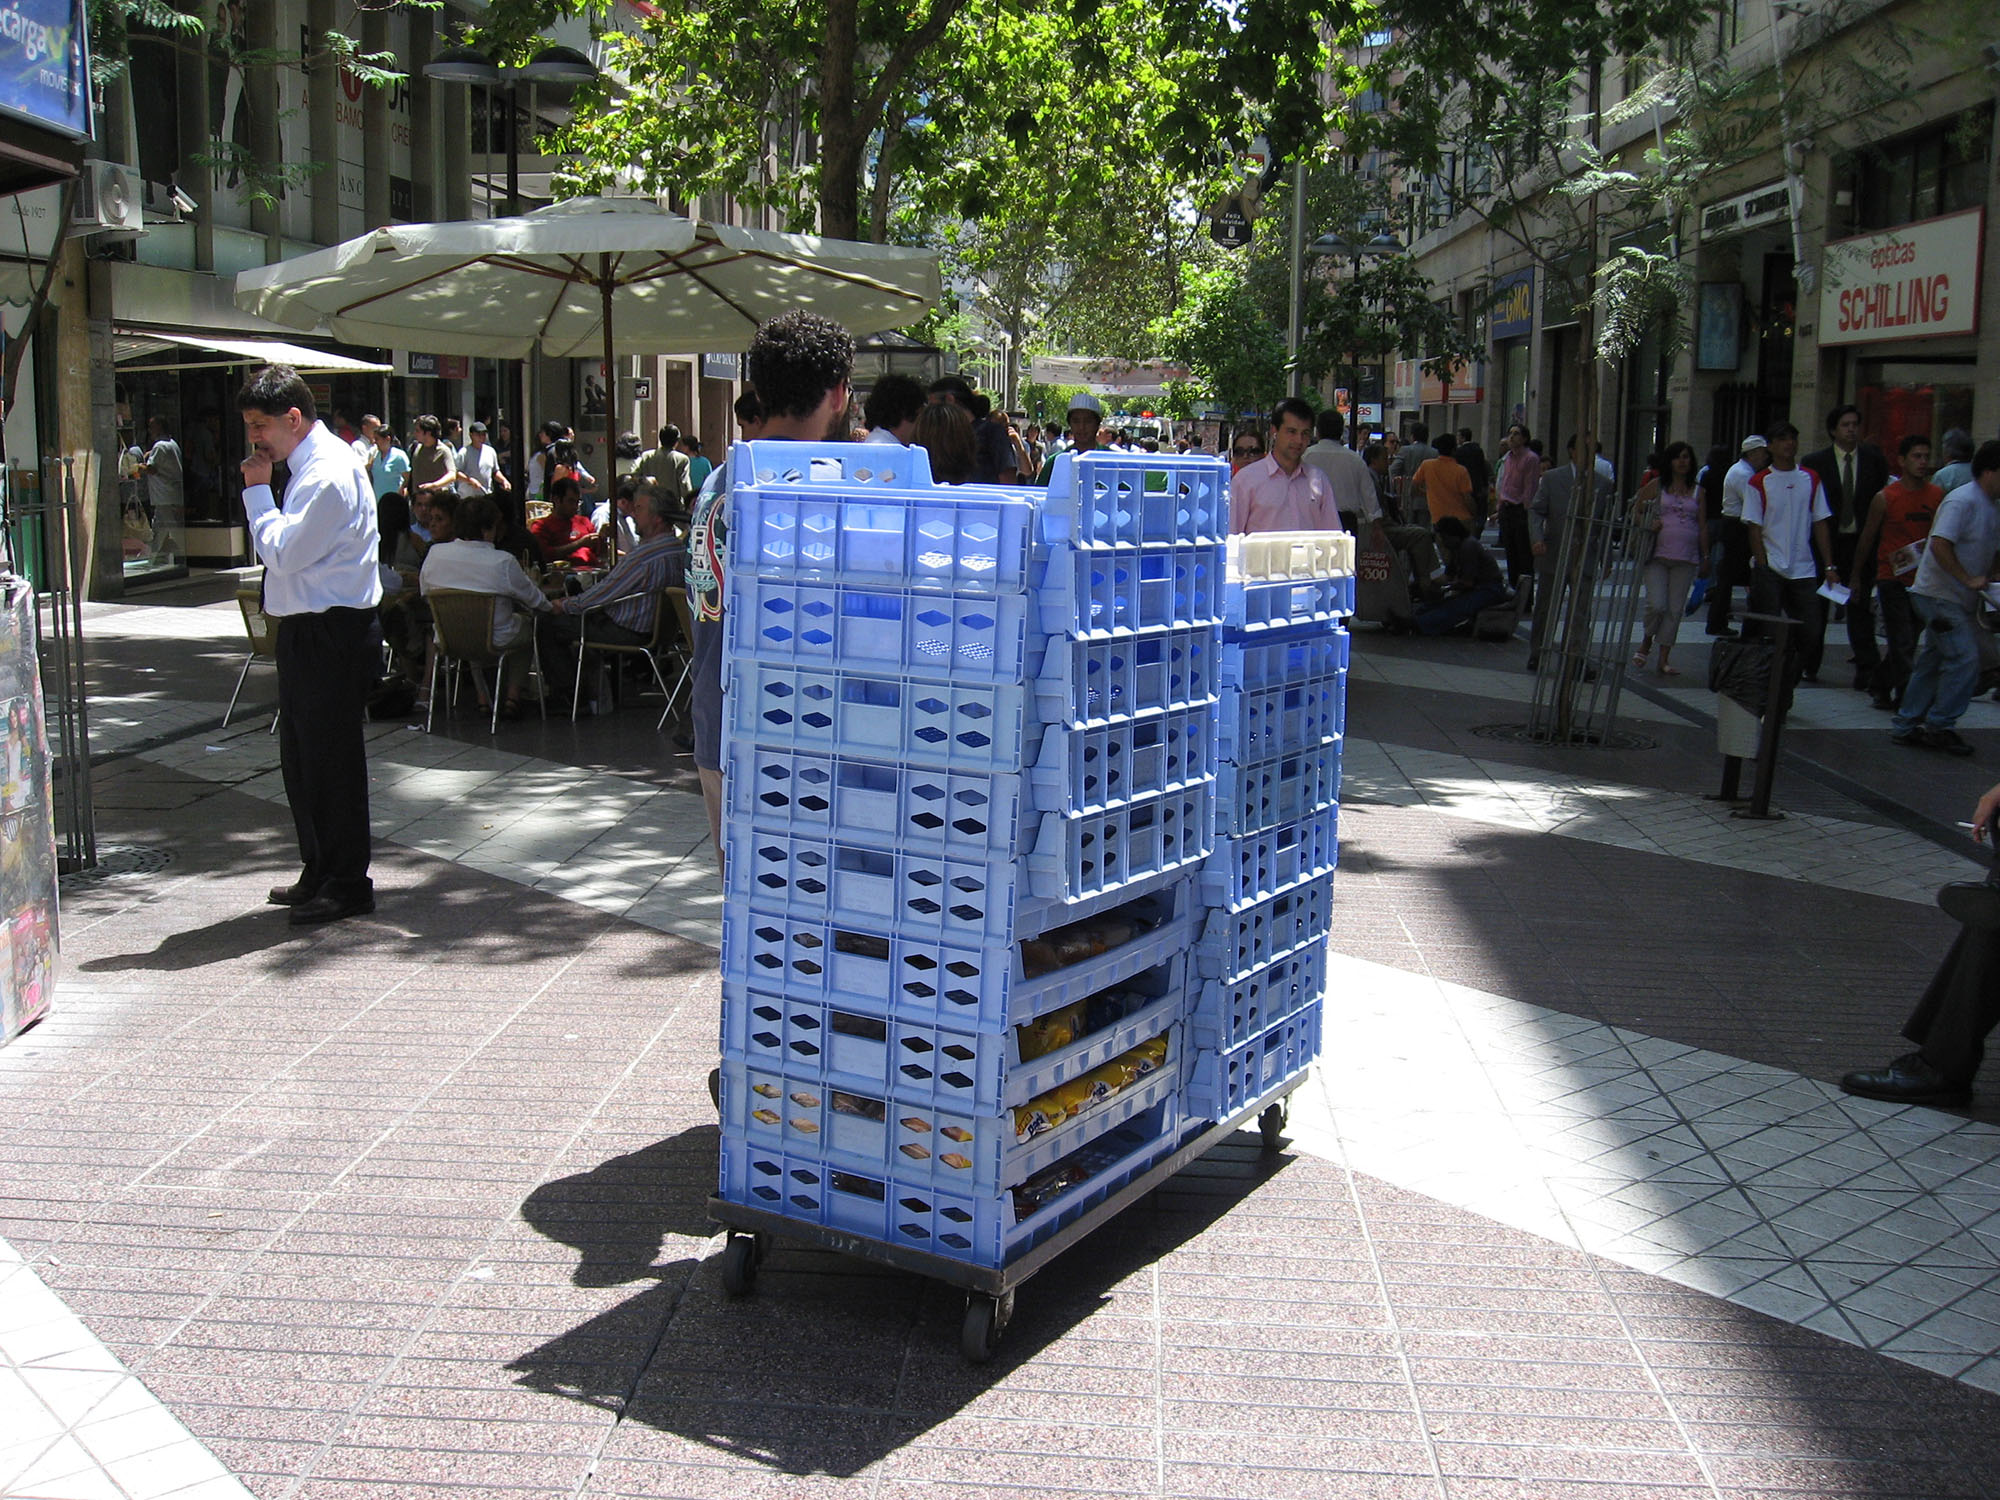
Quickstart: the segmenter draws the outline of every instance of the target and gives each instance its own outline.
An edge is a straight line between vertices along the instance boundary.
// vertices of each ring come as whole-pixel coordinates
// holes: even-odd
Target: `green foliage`
[[[1072,401],[1078,396],[1088,394],[1088,386],[1079,385],[1026,381],[1021,384],[1019,406],[1027,412],[1031,420],[1043,423],[1063,423]]]
[[[1187,366],[1198,392],[1232,414],[1265,408],[1284,390],[1286,349],[1283,329],[1273,321],[1251,284],[1249,263],[1241,256],[1220,252],[1190,260],[1183,268],[1179,305],[1155,324],[1155,340],[1162,356]]]

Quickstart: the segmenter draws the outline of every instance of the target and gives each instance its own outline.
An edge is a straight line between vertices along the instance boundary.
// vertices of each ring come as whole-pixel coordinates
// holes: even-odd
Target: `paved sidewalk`
[[[1839,789],[1887,754],[1836,743],[1821,781],[1780,783],[1799,815],[1740,840],[1696,803],[1712,772],[1698,724],[1649,718],[1657,751],[1545,753],[1471,732],[1520,714],[1528,680],[1469,644],[1363,641],[1354,686],[1328,1047],[1280,1158],[1228,1146],[1034,1279],[994,1366],[957,1361],[957,1299],[939,1287],[805,1250],[779,1250],[749,1301],[722,1297],[703,1213],[717,1140],[704,1088],[718,1012],[699,810],[641,711],[586,726],[375,734],[381,909],[374,918],[296,936],[260,895],[292,870],[263,719],[212,731],[237,663],[205,610],[177,656],[169,610],[133,609],[103,623],[104,676],[136,746],[99,776],[104,842],[141,873],[78,882],[66,899],[64,981],[55,1017],[0,1054],[0,1232],[27,1264],[0,1270],[0,1352],[23,1276],[45,1285],[134,1377],[101,1368],[99,1382],[135,1397],[131,1443],[201,1462],[179,1423],[235,1480],[188,1468],[183,1493],[271,1497],[1104,1495],[1530,1497],[1996,1495],[2000,1480],[2000,1111],[1894,1110],[1840,1099],[1827,1085],[1846,1066],[1880,1057],[1948,931],[1925,884],[1976,867],[1918,814],[1902,820]],[[29,1485],[0,1446],[0,1495],[146,1495],[45,1395],[44,1457],[74,1432],[95,1468]]]

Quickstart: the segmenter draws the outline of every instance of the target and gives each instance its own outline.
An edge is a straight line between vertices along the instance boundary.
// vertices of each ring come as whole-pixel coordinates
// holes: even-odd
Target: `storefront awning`
[[[151,330],[119,329],[114,335],[114,360],[121,367],[145,358],[147,370],[174,370],[216,368],[253,363],[287,363],[301,373],[390,374],[392,365],[361,360],[274,339],[198,336]],[[184,357],[155,363],[151,358],[166,353],[181,353]]]

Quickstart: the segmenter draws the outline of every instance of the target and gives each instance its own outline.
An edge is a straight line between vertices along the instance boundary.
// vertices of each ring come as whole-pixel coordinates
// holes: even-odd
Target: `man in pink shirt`
[[[1510,588],[1518,589],[1523,578],[1533,577],[1532,537],[1528,509],[1540,481],[1541,459],[1528,446],[1529,432],[1518,422],[1509,427],[1497,485],[1499,498],[1498,519],[1500,538],[1506,555]]]
[[[1231,531],[1235,533],[1342,529],[1335,497],[1325,472],[1302,461],[1313,436],[1314,412],[1303,399],[1288,396],[1272,411],[1270,455],[1238,470],[1231,481]]]

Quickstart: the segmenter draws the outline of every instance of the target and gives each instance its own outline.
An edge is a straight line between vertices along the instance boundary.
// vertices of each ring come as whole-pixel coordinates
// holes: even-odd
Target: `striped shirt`
[[[607,576],[566,602],[565,612],[577,615],[604,605],[604,617],[641,635],[653,631],[660,590],[682,586],[686,557],[686,543],[666,531],[625,554]]]

